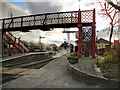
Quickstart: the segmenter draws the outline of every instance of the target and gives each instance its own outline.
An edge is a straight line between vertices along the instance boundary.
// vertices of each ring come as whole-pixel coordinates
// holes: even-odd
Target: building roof
[[[108,44],[109,42],[109,41],[102,38],[101,38],[96,42],[99,43],[104,43]]]

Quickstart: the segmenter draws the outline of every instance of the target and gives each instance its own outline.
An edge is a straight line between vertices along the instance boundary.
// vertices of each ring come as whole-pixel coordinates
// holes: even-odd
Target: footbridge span
[[[78,44],[78,55],[80,56],[86,52],[87,51],[95,57],[95,8],[94,10],[90,10],[80,11],[82,10],[76,11],[63,12],[49,13],[33,15],[23,16],[10,18],[6,18],[2,19],[2,32],[13,31],[19,31],[26,32],[30,30],[40,29],[44,31],[49,31],[54,28],[65,28],[78,27],[79,31]]]

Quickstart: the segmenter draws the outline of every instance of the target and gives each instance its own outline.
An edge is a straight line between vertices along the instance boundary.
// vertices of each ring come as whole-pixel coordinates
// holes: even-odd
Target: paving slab
[[[72,65],[75,67],[78,69],[79,69],[86,72],[86,73],[98,76],[103,77],[103,75],[101,71],[99,70],[101,69],[96,66],[96,61],[97,63],[96,59],[95,59],[91,57],[83,57],[79,58],[79,59],[78,63]]]

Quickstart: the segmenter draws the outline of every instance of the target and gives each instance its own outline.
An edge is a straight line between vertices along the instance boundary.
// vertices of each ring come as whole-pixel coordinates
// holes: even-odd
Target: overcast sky
[[[2,12],[2,17],[0,14],[0,18],[3,18],[10,17],[11,12],[13,16],[17,16],[33,14],[46,13],[56,12],[63,11],[77,11],[79,8],[79,4],[78,0],[29,0],[29,3],[28,0],[2,0],[2,10],[0,12]],[[53,31],[49,32],[45,32],[38,30],[24,33],[22,32],[13,32],[13,35],[17,37],[21,37],[21,40],[32,41],[37,42],[39,41],[39,37],[40,35],[44,37],[46,37],[41,41],[44,43],[57,43],[55,44],[60,45],[63,41],[67,39],[67,34],[63,33],[62,34],[63,29],[54,29]],[[97,1],[95,0],[81,0],[80,5],[80,9],[83,10],[93,10],[93,8],[96,8],[96,30],[100,31],[101,30],[108,27],[109,23],[109,19],[102,18],[102,17],[97,14],[97,13],[100,9],[101,8],[97,5],[92,5],[94,6],[89,5],[90,1]],[[98,33],[99,38],[102,37],[106,39],[108,39],[108,34],[107,30],[106,32],[100,32]],[[76,41],[75,35],[76,34],[70,34],[70,42],[74,43],[75,39]],[[75,29],[71,28],[70,30],[77,30],[77,28]],[[1,8],[1,4],[0,6]]]

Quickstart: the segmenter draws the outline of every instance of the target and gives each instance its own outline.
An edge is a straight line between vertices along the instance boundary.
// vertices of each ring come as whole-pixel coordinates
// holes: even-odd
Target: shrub
[[[115,53],[115,50],[113,49],[108,52],[106,51],[103,56],[105,57],[100,57],[100,62],[98,64],[101,69],[103,73],[103,76],[107,78],[114,79],[118,79],[119,73],[118,65],[119,61],[118,62],[118,57]]]
[[[118,61],[118,59],[117,55],[116,55],[114,50],[113,49],[111,50],[109,51],[111,52],[107,52],[107,50],[104,54],[104,62],[113,62]]]
[[[104,56],[107,56],[108,55],[108,51],[105,51]]]

